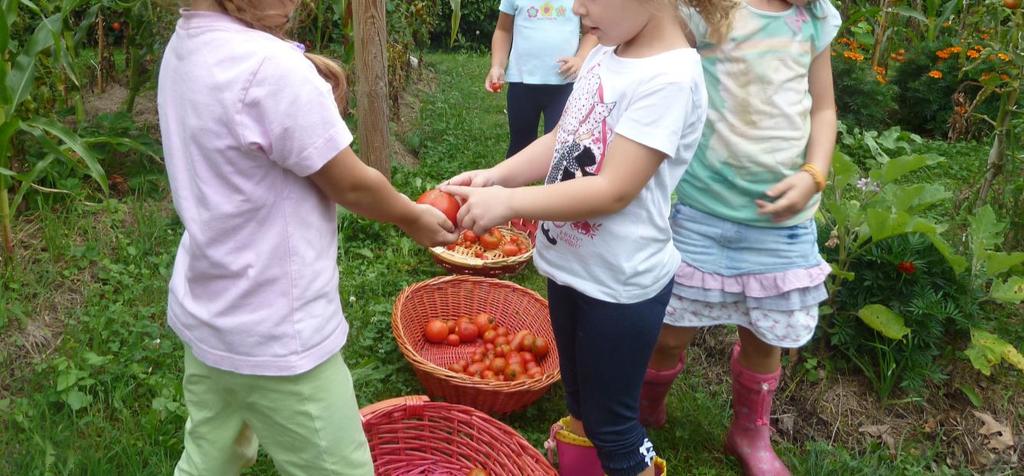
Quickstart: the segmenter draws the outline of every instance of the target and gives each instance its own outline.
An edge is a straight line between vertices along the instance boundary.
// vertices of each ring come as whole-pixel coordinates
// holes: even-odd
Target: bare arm
[[[455,241],[454,227],[441,212],[429,206],[416,204],[403,194],[399,193],[381,173],[363,163],[354,153],[351,148],[346,148],[309,177],[328,198],[356,214],[374,220],[396,224],[416,241],[425,246],[435,246]]]
[[[611,142],[600,175],[578,178],[550,185],[513,188],[495,187],[475,188],[471,187],[447,186],[446,190],[464,199],[464,204],[459,214],[460,224],[481,234],[492,226],[505,222],[514,217],[556,221],[574,221],[618,212],[634,200],[667,156],[661,152],[643,145],[623,136],[617,136]]]
[[[489,86],[494,83],[500,84],[505,82],[505,70],[508,64],[513,38],[514,17],[504,12],[500,12],[494,33],[492,37],[491,48],[491,66],[485,81],[485,89],[491,91]]]
[[[826,48],[812,60],[809,75],[809,87],[812,98],[811,116],[811,130],[806,151],[805,162],[812,165],[826,177],[830,168],[837,135],[837,116],[834,95],[830,48]],[[760,200],[755,201],[760,214],[771,215],[773,220],[777,222],[784,221],[802,210],[818,190],[817,185],[809,173],[798,171],[767,190],[765,195],[777,199],[772,202]]]

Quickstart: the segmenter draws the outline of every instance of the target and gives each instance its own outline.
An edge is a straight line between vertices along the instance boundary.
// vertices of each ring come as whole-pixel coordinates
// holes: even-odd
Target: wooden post
[[[365,162],[390,178],[389,136],[388,131],[387,74],[385,6],[384,0],[352,0],[355,21],[356,71],[356,93],[360,154]]]

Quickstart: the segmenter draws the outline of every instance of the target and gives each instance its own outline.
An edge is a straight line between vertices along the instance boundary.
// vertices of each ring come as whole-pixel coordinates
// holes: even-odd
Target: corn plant
[[[35,186],[34,181],[56,160],[66,161],[94,179],[106,193],[108,189],[105,173],[89,147],[77,134],[56,120],[36,113],[30,114],[22,106],[30,99],[36,84],[37,62],[44,55],[60,58],[65,49],[64,12],[46,16],[38,6],[30,0],[0,0],[0,99],[0,233],[6,255],[14,255],[14,242],[12,224],[14,211],[27,190]],[[32,139],[47,152],[44,158],[23,167],[22,172],[12,165],[16,145],[23,149],[23,143],[13,141],[17,134]],[[26,22],[38,16],[38,23],[29,39],[14,38],[11,33],[12,27],[23,12],[22,7],[27,9]]]

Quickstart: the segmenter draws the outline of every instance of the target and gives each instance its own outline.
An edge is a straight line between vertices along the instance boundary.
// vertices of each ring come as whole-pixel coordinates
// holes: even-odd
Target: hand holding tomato
[[[458,236],[455,232],[455,225],[442,212],[431,206],[424,204],[414,204],[413,214],[405,219],[398,222],[398,227],[420,245],[429,247],[445,245],[456,241]]]
[[[470,187],[450,185],[444,185],[440,189],[461,199],[464,203],[458,214],[458,222],[464,228],[471,229],[478,235],[482,235],[495,226],[507,223],[515,214],[511,204],[510,189],[498,186],[482,187]]]
[[[415,202],[421,204],[426,204],[438,209],[448,217],[452,224],[456,225],[457,216],[460,206],[459,202],[451,195],[437,189],[425,191]]]
[[[441,185],[471,186],[472,187],[485,187],[498,184],[492,169],[479,169],[470,171],[464,172],[451,178]]]

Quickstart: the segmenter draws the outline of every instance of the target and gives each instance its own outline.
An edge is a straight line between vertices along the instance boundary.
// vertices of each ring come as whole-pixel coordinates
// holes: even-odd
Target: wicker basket
[[[510,282],[471,276],[444,276],[413,284],[401,292],[395,302],[392,319],[392,330],[400,350],[410,363],[428,395],[450,402],[471,406],[488,413],[496,414],[509,413],[527,406],[542,396],[550,386],[560,379],[559,362],[556,346],[552,345],[547,356],[538,362],[544,373],[540,377],[516,381],[491,381],[474,378],[447,370],[450,365],[461,359],[469,359],[477,346],[463,345],[455,347],[427,342],[424,335],[424,326],[430,319],[453,319],[462,316],[486,312],[495,317],[497,324],[507,327],[510,331],[527,330],[553,344],[554,340],[546,300],[536,293]]]
[[[370,405],[360,411],[371,452],[376,476],[464,476],[475,467],[485,469],[491,476],[553,476],[557,474],[544,457],[513,429],[481,412],[464,406],[431,401],[425,396],[395,398]]]
[[[478,243],[471,248],[458,247],[454,250],[450,250],[443,246],[433,247],[429,249],[435,261],[443,268],[451,273],[491,277],[498,277],[517,273],[531,260],[534,250],[534,243],[526,233],[509,226],[494,227],[503,234],[503,241],[514,235],[529,247],[527,252],[514,256],[506,257],[498,250],[484,250]],[[488,259],[482,259],[475,256],[478,251],[483,252]]]

